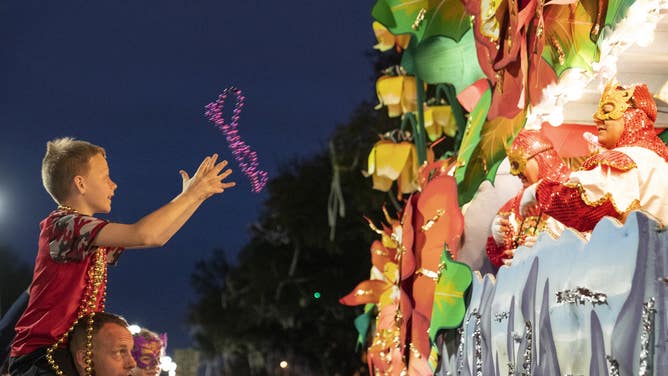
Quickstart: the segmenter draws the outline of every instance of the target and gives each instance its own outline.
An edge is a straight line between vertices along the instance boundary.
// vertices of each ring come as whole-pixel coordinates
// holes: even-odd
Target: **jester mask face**
[[[625,89],[610,82],[608,82],[602,95],[600,101],[599,106],[596,112],[593,116],[594,120],[602,121],[611,120],[616,120],[620,119],[631,105],[631,100],[635,88]]]
[[[163,348],[162,341],[158,338],[147,338],[141,335],[137,335],[134,337],[135,345],[132,351],[132,354],[137,364],[137,367],[146,370],[155,368],[159,366]]]

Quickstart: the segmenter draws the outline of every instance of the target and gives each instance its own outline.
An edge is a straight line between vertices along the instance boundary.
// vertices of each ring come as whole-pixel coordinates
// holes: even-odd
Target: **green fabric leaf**
[[[608,1],[605,21],[605,25],[614,27],[617,23],[623,19],[626,15],[630,6],[636,1],[634,0],[614,0],[612,1]]]
[[[465,316],[466,308],[464,296],[466,291],[472,283],[472,271],[466,264],[454,261],[447,250],[444,248],[441,258],[440,264],[444,266],[439,276],[434,295],[434,301],[429,330],[430,338],[433,344],[440,329],[455,328],[460,326]]]
[[[422,41],[414,51],[410,51],[414,65],[415,74],[429,84],[448,83],[452,84],[458,93],[485,76],[478,63],[475,41],[472,30],[468,30],[459,42],[447,37],[435,36]]]
[[[491,90],[487,89],[483,94],[471,113],[470,113],[457,158],[457,166],[454,175],[458,185],[458,191],[460,194],[460,206],[461,204],[461,195],[464,190],[471,188],[460,185],[465,175],[470,158],[474,151],[480,141],[480,133],[485,122],[491,102]],[[478,188],[475,186],[474,191]]]
[[[493,183],[498,168],[503,160],[506,156],[506,147],[510,145],[516,136],[523,127],[526,121],[526,113],[522,111],[512,119],[500,117],[488,121],[484,124],[480,133],[480,140],[469,158],[465,169],[465,173],[458,190],[459,194],[460,205],[467,203],[472,199],[480,185],[484,180],[488,180]]]
[[[366,342],[367,334],[373,314],[373,310],[368,310],[366,308],[364,313],[356,317],[354,321],[354,325],[358,333],[356,348],[359,349],[359,347],[364,346]]]
[[[418,40],[422,37],[425,27],[419,27],[416,31],[412,27],[416,20],[421,9],[428,7],[428,0],[378,0],[374,6],[371,13],[373,18],[385,26],[389,31],[395,35],[406,34],[413,34]]]
[[[591,72],[591,63],[599,60],[599,51],[597,45],[591,38],[591,32],[596,20],[596,12],[598,8],[598,0],[581,0],[573,8],[570,4],[562,5],[550,5],[546,7],[544,12],[545,32],[545,42],[542,56],[545,60],[554,70],[559,78],[565,70],[575,67]]]
[[[421,39],[424,40],[434,36],[443,36],[448,37],[458,42],[462,37],[471,27],[471,17],[466,11],[463,2],[459,0],[430,0],[428,5],[427,12],[424,19],[425,29]]]
[[[665,129],[658,135],[660,139],[664,142],[664,144],[668,145],[668,130],[665,130]]]
[[[406,34],[413,34],[419,42],[434,36],[446,36],[458,42],[471,26],[471,17],[465,10],[463,3],[459,0],[378,0],[374,6],[371,13],[373,18],[382,24],[395,35]],[[416,23],[420,13],[424,9],[425,13],[421,22]]]

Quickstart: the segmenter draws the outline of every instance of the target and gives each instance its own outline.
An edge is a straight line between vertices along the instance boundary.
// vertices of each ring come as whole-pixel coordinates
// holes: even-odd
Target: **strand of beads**
[[[205,116],[225,135],[228,145],[239,165],[243,173],[249,178],[253,192],[258,193],[263,189],[267,182],[268,178],[267,172],[259,169],[259,165],[257,153],[250,148],[241,138],[239,134],[238,125],[241,111],[244,104],[244,97],[240,89],[233,87],[229,87],[223,91],[215,102],[209,103],[206,107]],[[235,95],[236,101],[231,120],[228,124],[223,117],[222,111],[228,95]]]
[[[87,284],[78,310],[77,317],[68,330],[52,345],[47,348],[46,353],[46,358],[48,363],[54,371],[57,376],[64,376],[64,373],[56,362],[53,356],[53,352],[61,345],[63,345],[65,341],[73,331],[77,323],[84,317],[88,315],[86,330],[86,351],[84,356],[85,368],[85,376],[89,376],[93,375],[92,362],[92,343],[94,316],[96,311],[104,311],[106,296],[106,282],[107,274],[106,261],[106,249],[101,247],[94,252],[94,261],[89,267],[87,274]],[[102,296],[98,305],[98,296],[102,288]]]

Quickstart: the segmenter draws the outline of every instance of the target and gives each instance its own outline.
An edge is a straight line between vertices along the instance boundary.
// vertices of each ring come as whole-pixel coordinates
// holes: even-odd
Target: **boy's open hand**
[[[218,154],[214,154],[204,159],[195,173],[192,178],[183,170],[179,171],[183,181],[183,193],[193,193],[197,198],[206,199],[215,194],[224,192],[225,189],[235,186],[236,182],[227,182],[223,181],[233,172],[229,168],[224,171],[223,170],[229,163],[225,160],[217,163]]]

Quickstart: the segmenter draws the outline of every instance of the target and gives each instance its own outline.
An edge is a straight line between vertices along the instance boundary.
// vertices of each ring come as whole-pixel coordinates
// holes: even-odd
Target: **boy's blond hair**
[[[72,181],[75,176],[84,174],[88,172],[90,158],[97,154],[106,155],[104,148],[85,141],[77,140],[70,137],[64,137],[47,142],[47,150],[42,162],[42,168],[41,172],[43,185],[47,191],[57,204],[62,204],[69,194]]]

